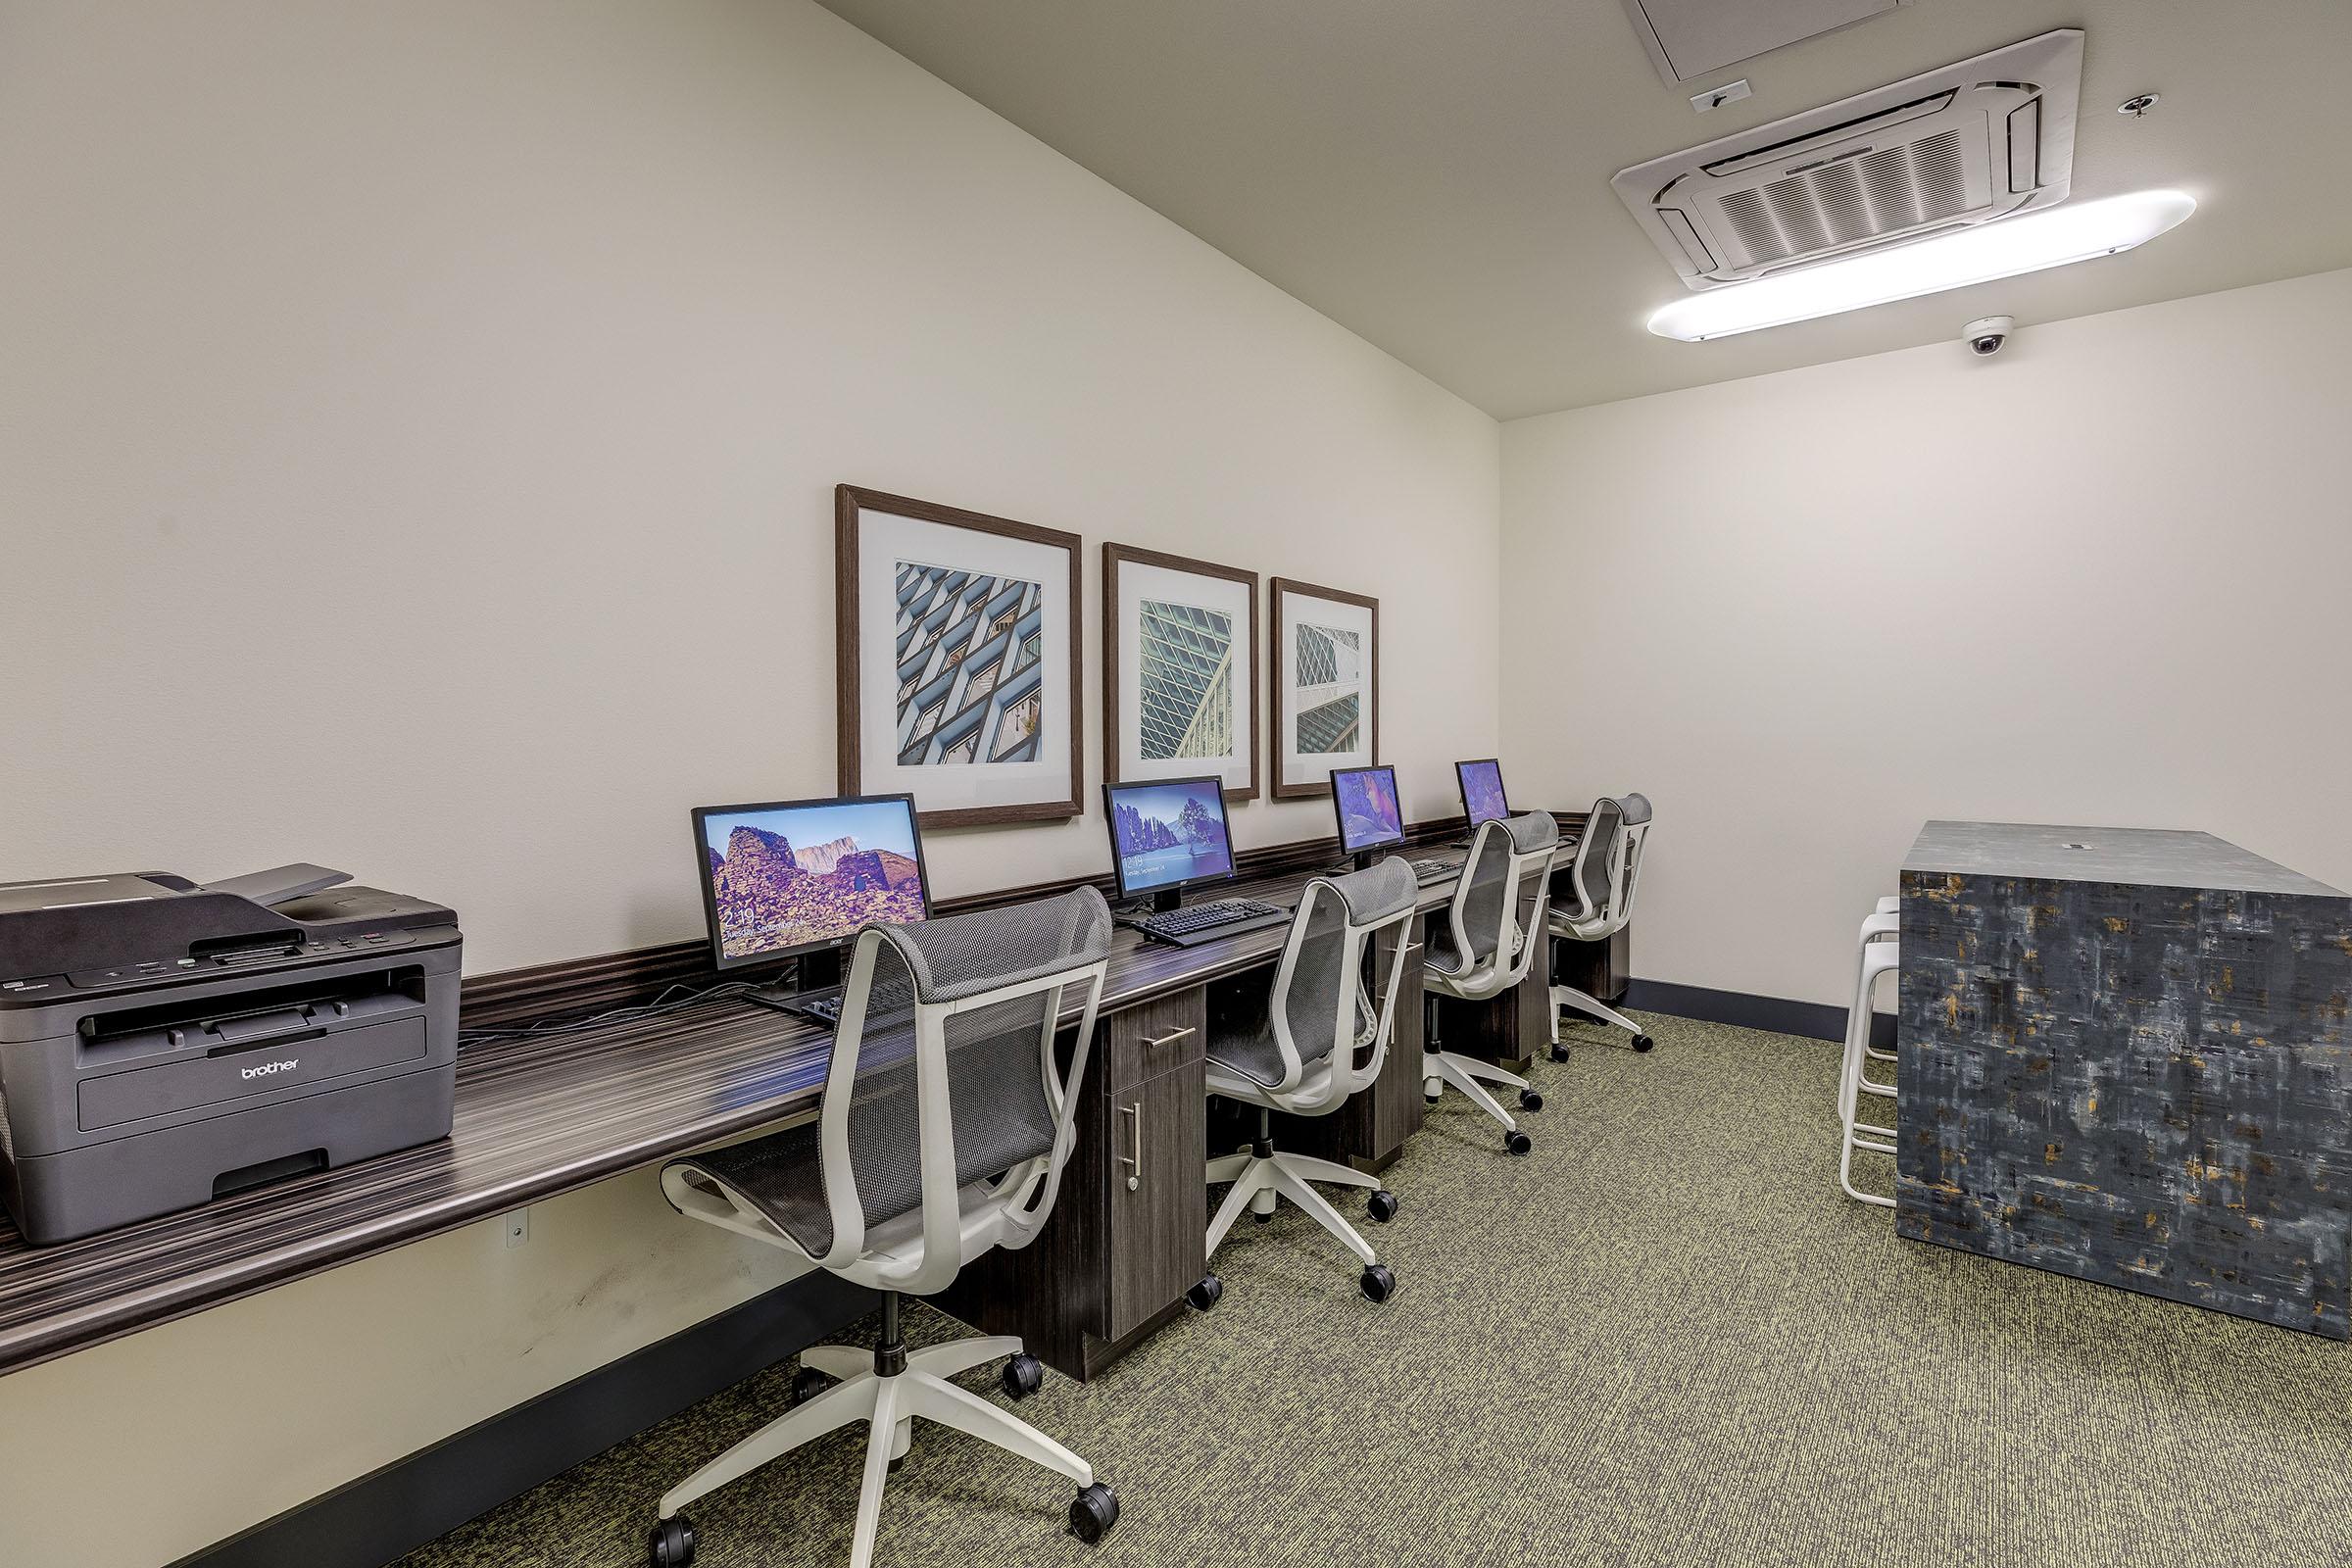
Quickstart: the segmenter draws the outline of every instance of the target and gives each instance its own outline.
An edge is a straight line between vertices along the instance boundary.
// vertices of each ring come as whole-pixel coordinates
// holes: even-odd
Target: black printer
[[[462,941],[455,914],[437,904],[348,884],[346,873],[299,864],[203,886],[165,872],[0,884],[0,1197],[22,1233],[34,1244],[70,1240],[310,1170],[333,1167],[447,1136],[452,1124]]]

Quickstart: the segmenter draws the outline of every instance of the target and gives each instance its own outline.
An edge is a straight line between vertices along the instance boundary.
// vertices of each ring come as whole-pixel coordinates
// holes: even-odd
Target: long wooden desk
[[[475,1047],[460,1057],[453,1134],[446,1140],[339,1170],[307,1176],[73,1243],[33,1249],[0,1218],[0,1374],[434,1235],[813,1110],[832,1037],[809,1022],[725,1001],[650,1019]],[[1123,927],[1115,938],[1102,1012],[1124,1033],[1156,1004],[1189,1008],[1209,982],[1274,961],[1286,932],[1262,929],[1189,950],[1151,945]],[[1178,1060],[1118,1067],[1122,1047],[1099,1054],[1087,1077],[1102,1093],[1157,1084],[1160,1102],[1176,1104]],[[1308,871],[1236,882],[1231,894],[1295,906]],[[1152,1259],[1129,1248],[1116,1261],[1158,1268],[1150,1290],[1174,1280],[1173,1250]],[[1434,910],[1451,896],[1453,881],[1423,886],[1420,906]],[[1197,1256],[1175,1292],[1197,1279],[1203,1219],[1191,1235]],[[1100,1140],[1082,1139],[1081,1160],[1105,1158]],[[1172,1170],[1178,1152],[1164,1141],[1150,1152]],[[1075,1181],[1065,1178],[1063,1202],[1085,1200]],[[1188,1187],[1204,1200],[1196,1165]],[[1490,1043],[1509,1045],[1507,1025]]]

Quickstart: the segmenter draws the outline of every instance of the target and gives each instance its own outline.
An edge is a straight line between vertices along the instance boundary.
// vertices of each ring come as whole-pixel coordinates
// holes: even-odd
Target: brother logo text
[[[292,1070],[298,1065],[298,1058],[287,1058],[282,1060],[270,1062],[260,1065],[241,1069],[241,1078],[249,1080]]]

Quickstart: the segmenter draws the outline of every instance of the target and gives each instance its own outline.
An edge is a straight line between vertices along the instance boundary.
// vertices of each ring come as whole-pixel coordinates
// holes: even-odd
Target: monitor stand
[[[1384,856],[1402,853],[1405,846],[1398,844],[1378,849],[1348,853],[1341,861],[1326,868],[1326,874],[1342,875],[1371,869]]]
[[[1182,906],[1182,889],[1159,889],[1138,896],[1113,909],[1114,924],[1133,925],[1141,918],[1150,915],[1171,912]]]
[[[744,1001],[787,1014],[821,1018],[811,1010],[811,1003],[836,998],[843,983],[843,948],[838,946],[802,955],[776,980],[744,993]]]

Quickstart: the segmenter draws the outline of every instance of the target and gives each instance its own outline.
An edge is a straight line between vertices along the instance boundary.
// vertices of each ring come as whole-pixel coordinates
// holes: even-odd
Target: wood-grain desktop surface
[[[728,1000],[653,1018],[478,1045],[458,1061],[453,1134],[445,1140],[244,1194],[82,1240],[33,1249],[0,1217],[0,1374],[525,1205],[814,1109],[832,1038],[811,1022]],[[1186,950],[1148,942],[1124,926],[1114,936],[1102,1009],[1106,1012],[1272,961],[1287,936],[1286,928],[1259,929]],[[1213,894],[1294,906],[1309,876],[1298,873],[1228,883]],[[1418,903],[1425,911],[1451,898],[1454,878],[1422,886]],[[1459,862],[1460,851],[1413,853]]]

